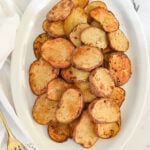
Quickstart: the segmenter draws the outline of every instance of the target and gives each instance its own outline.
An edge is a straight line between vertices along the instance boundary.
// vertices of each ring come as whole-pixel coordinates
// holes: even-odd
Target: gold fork
[[[22,145],[21,142],[16,139],[13,135],[9,127],[8,126],[8,125],[1,111],[0,112],[0,117],[7,131],[8,135],[8,137],[7,150],[25,150],[24,145],[23,147],[23,143]]]

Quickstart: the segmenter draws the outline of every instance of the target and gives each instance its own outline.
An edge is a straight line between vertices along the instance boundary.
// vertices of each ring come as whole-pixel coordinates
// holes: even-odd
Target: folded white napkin
[[[0,45],[0,68],[1,68],[11,51],[14,49],[15,40],[16,32],[20,22],[20,19],[18,13],[15,12],[8,8],[6,8],[4,4],[0,2],[0,11],[1,9],[0,14],[0,42],[1,40]]]

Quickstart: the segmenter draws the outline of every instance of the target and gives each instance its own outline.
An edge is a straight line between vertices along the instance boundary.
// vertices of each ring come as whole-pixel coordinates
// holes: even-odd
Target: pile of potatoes
[[[51,139],[57,142],[63,142],[70,138],[71,138],[77,143],[82,145],[83,147],[88,148],[95,144],[98,138],[106,138],[114,137],[119,131],[121,127],[121,113],[120,108],[125,98],[125,91],[121,86],[125,84],[130,79],[131,73],[131,61],[125,53],[129,47],[129,41],[123,32],[119,27],[119,22],[113,13],[109,10],[104,2],[98,1],[89,2],[88,0],[61,0],[49,11],[46,18],[43,22],[42,28],[45,32],[39,35],[35,40],[33,46],[36,59],[30,66],[29,73],[29,81],[32,92],[37,96],[32,111],[33,118],[38,123],[42,125],[48,125],[48,134]]]

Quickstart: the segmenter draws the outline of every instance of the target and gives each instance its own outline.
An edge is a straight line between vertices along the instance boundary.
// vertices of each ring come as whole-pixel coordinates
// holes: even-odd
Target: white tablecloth
[[[144,113],[143,112],[142,118],[133,136],[127,144],[124,149],[125,150],[150,150],[150,111],[150,101],[147,101],[147,102]],[[150,0],[131,0],[132,3],[134,3],[134,7],[136,8],[137,13],[138,13],[140,18],[143,25],[143,29],[145,30],[146,36],[148,43],[148,47],[150,47],[150,41],[149,43],[150,37]],[[13,104],[11,100],[11,96],[7,93],[10,93],[9,82],[9,66],[8,61],[4,66],[0,72],[0,83],[2,83],[4,91],[9,99],[12,106],[13,106]],[[20,10],[21,13],[23,13],[30,0],[13,0],[17,6]],[[5,71],[5,75],[1,73]],[[10,0],[6,0],[8,1]],[[0,12],[1,14],[1,10]],[[150,53],[150,50],[149,51]]]

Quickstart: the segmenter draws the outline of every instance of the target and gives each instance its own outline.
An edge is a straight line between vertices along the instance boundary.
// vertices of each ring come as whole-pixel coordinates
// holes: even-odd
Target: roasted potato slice
[[[115,122],[111,123],[104,123],[96,124],[95,126],[95,130],[98,136],[98,137],[106,139],[109,138],[116,136],[120,130],[121,123],[121,119],[119,117],[119,120]]]
[[[80,120],[76,126],[73,133],[73,138],[75,142],[82,145],[83,147],[88,148],[92,147],[95,143],[97,141],[98,137],[95,132],[94,128],[94,124],[91,120],[87,111],[84,111],[82,115]]]
[[[87,24],[88,23],[80,23],[82,24],[78,24],[73,30],[70,34],[69,37],[72,43],[77,47],[81,46],[82,44],[80,37],[82,31],[91,25]]]
[[[57,108],[58,102],[49,100],[46,95],[46,93],[45,93],[41,95],[36,99],[36,100],[32,110],[32,115],[35,121],[40,124],[45,125],[49,123],[50,122],[56,122],[56,115],[55,113]]]
[[[87,80],[86,82],[84,82],[76,83],[75,85],[78,89],[79,87],[79,89],[82,93],[84,102],[87,103],[89,103],[93,101],[96,97],[95,95],[91,93],[90,88],[90,84]]]
[[[65,19],[64,24],[64,30],[67,36],[69,36],[69,35],[75,26],[81,23],[87,23],[87,15],[85,13],[83,8],[79,7],[74,7],[76,8],[73,8],[69,16]]]
[[[100,7],[98,7],[94,9],[90,12],[91,17],[100,23],[105,31],[107,32],[111,32],[116,31],[119,27],[119,23],[115,16],[112,12],[107,10],[107,9]]]
[[[74,4],[75,7],[79,6],[84,8],[87,4],[88,4],[89,0],[72,0]]]
[[[59,2],[48,12],[47,17],[47,18],[50,22],[55,21],[61,21],[65,19],[70,13],[74,5],[72,1],[70,0],[62,0]]]
[[[102,68],[98,68],[91,72],[90,77],[89,75],[90,86],[92,93],[99,97],[109,97],[111,94],[115,86],[113,79],[110,74],[109,70],[106,69],[101,67]]]
[[[104,54],[105,55],[107,53],[109,53],[113,51],[109,46],[108,47],[102,50]],[[104,56],[104,57],[105,57],[105,56]]]
[[[67,40],[63,38],[55,38],[57,39],[49,40],[48,40],[42,45],[41,50],[41,54],[43,58],[53,66],[56,68],[64,68],[68,67],[71,63],[71,57],[74,50],[74,46]]]
[[[85,11],[89,16],[91,11],[91,10],[96,9],[94,8],[101,7],[107,9],[107,7],[105,3],[101,1],[94,1],[90,3],[85,7]]]
[[[48,63],[41,58],[40,59],[33,62],[30,67],[29,72],[29,78],[30,86],[32,90],[32,92],[36,95],[40,95],[46,92],[47,88],[47,86],[48,82],[49,82],[55,78],[56,78],[59,72],[59,70],[54,68]]]
[[[76,89],[72,88],[70,88],[66,90],[63,94],[60,101],[59,106],[56,112],[56,120],[57,118],[58,122],[65,123],[69,123],[76,119],[80,114],[82,110],[83,106],[83,97],[80,91]]]
[[[130,79],[131,75],[131,62],[127,55],[121,52],[114,52],[110,54],[108,58],[108,61],[106,63],[111,75],[113,78],[115,82],[116,87],[117,86],[120,86],[124,84]]]
[[[63,124],[56,122],[54,123],[50,123],[48,126],[48,134],[50,138],[56,142],[63,142],[67,140],[70,135],[69,125],[67,124]]]
[[[85,70],[86,71],[90,71],[95,68],[101,65],[102,65],[103,61],[103,55],[100,49],[98,49],[98,48],[86,45],[84,45],[79,47],[78,47],[74,53],[72,58],[72,62],[75,67],[79,69]]]
[[[92,122],[99,123],[112,123],[118,121],[118,120],[120,117],[120,107],[112,100],[108,98],[100,98],[98,99],[97,99],[91,103],[90,104],[88,108],[88,111],[92,120],[94,121]]]
[[[35,40],[33,44],[34,53],[37,59],[39,59],[41,56],[41,47],[43,43],[49,39],[52,39],[52,37],[50,37],[47,33],[43,33],[39,35],[38,35]]]
[[[51,36],[56,38],[57,37],[61,37],[65,35],[64,28],[63,29],[64,23],[63,21],[58,21],[56,22],[51,22],[48,29],[48,34]]]
[[[85,29],[81,32],[81,41],[85,44],[92,46],[97,47],[100,49],[103,49],[107,47],[108,45],[107,37],[105,32],[102,30],[98,28],[94,27],[89,27]]]
[[[48,31],[50,25],[50,23],[46,18],[43,22],[42,27],[45,32],[49,32]]]
[[[59,101],[62,95],[65,90],[71,87],[71,85],[67,83],[63,80],[59,78],[57,78],[55,79],[50,82],[49,81],[47,92],[47,97],[51,100]]]
[[[129,46],[129,42],[127,38],[123,32],[119,29],[113,32],[109,33],[108,34],[108,38],[110,45],[110,46],[113,50],[120,51],[124,52],[128,50]]]
[[[115,101],[118,105],[120,108],[125,98],[125,90],[123,88],[119,87],[115,87],[113,90],[113,91],[110,96],[111,99]]]
[[[62,77],[68,82],[71,83],[75,83],[88,80],[89,74],[91,73],[81,70],[77,69],[71,66],[68,68],[62,69],[61,72]]]

